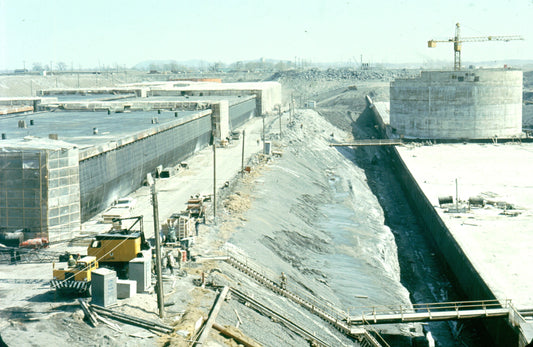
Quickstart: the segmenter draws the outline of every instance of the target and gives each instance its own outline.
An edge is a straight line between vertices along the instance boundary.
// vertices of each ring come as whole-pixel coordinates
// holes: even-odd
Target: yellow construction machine
[[[98,268],[98,262],[96,257],[92,256],[86,256],[80,259],[79,259],[72,264],[69,263],[67,267],[60,267],[56,268],[54,263],[53,278],[50,284],[52,288],[63,294],[70,293],[90,295],[91,291],[91,272]]]
[[[109,267],[116,271],[119,278],[126,279],[128,272],[128,264],[132,259],[145,256],[143,252],[151,248],[145,237],[143,230],[143,216],[136,216],[138,217],[118,218],[113,220],[113,229],[109,232],[104,234],[96,235],[94,239],[90,244],[87,250],[88,255],[96,257],[102,267]],[[134,229],[137,225],[138,229]]]
[[[76,260],[71,256],[68,263],[63,266],[56,269],[54,263],[53,278],[51,282],[51,287],[62,293],[90,294],[91,282],[91,272],[99,267],[106,267],[111,268],[117,272],[117,276],[123,279],[127,278],[129,261],[137,257],[150,256],[142,252],[150,249],[150,245],[145,239],[143,228],[142,216],[137,217],[121,218],[113,220],[113,227],[110,232],[98,235],[92,240],[87,250],[88,255]],[[138,229],[134,229],[137,225]]]

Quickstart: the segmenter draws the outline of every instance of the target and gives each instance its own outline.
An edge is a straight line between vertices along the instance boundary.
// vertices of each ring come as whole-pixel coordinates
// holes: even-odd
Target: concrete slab
[[[132,297],[136,295],[137,289],[137,282],[133,280],[125,280],[117,279],[116,286],[117,284],[117,298],[120,299],[124,299]]]
[[[13,117],[4,117],[0,119],[0,128],[7,138],[0,143],[0,145],[6,147],[18,145],[28,136],[46,138],[52,133],[58,134],[59,139],[76,145],[81,148],[101,145],[121,139],[143,132],[149,132],[161,127],[178,123],[183,118],[202,111],[179,111],[179,118],[175,117],[174,112],[163,112],[159,114],[155,111],[145,112],[141,111],[137,112],[115,113],[99,112],[70,111],[69,112],[45,112]],[[25,121],[27,127],[19,128],[17,123],[21,120]],[[157,119],[157,123],[153,123],[151,119]],[[30,125],[32,120],[35,125]],[[94,129],[98,130],[96,135]]]
[[[533,186],[531,182],[531,172],[533,172],[533,144],[448,144],[428,146],[410,146],[398,148],[399,153],[426,196],[432,203],[446,225],[483,279],[499,300],[512,299],[513,304],[519,309],[533,307],[533,269],[527,260],[533,252]],[[482,207],[471,208],[464,213],[447,213],[447,206],[439,207],[438,196],[456,196],[455,178],[458,180],[459,201],[468,201],[469,197],[479,196],[489,203]]]

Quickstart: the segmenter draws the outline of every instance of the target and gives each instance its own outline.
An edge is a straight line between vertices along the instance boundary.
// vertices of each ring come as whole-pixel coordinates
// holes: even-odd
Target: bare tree
[[[65,71],[67,66],[67,64],[63,62],[59,62],[55,65],[57,65],[57,69],[60,71]]]
[[[42,72],[44,69],[41,63],[39,62],[34,62],[33,65],[32,70],[36,72]]]
[[[213,64],[209,67],[209,70],[212,72],[221,72],[224,67],[225,67],[224,63],[220,62],[217,62]]]

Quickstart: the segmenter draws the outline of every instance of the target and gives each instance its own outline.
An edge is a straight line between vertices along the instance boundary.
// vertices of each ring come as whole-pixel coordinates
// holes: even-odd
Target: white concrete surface
[[[213,95],[229,95],[256,94],[260,99],[261,109],[261,113],[264,114],[275,111],[277,105],[282,104],[282,89],[280,83],[273,81],[251,82],[224,83],[208,82],[183,81],[161,81],[157,82],[146,82],[130,84],[127,86],[147,86],[151,88],[149,93],[153,96],[168,95],[181,95],[181,91],[193,95],[199,95],[200,93],[204,96]]]
[[[529,262],[533,252],[533,188],[531,172],[533,172],[533,144],[516,144],[453,144],[426,146],[410,146],[398,148],[399,153],[425,194],[435,207],[440,216],[477,270],[498,299],[510,299],[517,308],[533,307],[533,268]],[[467,201],[469,197],[482,196],[485,200],[506,202],[516,207],[503,214],[503,209],[488,204],[483,208],[473,208],[465,213],[445,213],[445,209],[438,207],[438,196],[456,196],[455,178],[458,180],[459,200]]]

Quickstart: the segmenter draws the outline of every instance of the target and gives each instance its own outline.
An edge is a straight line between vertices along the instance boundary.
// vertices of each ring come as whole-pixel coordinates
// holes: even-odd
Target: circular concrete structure
[[[522,71],[504,69],[492,70],[436,71],[423,71],[420,77],[412,79],[398,79],[391,83],[390,90],[390,123],[394,132],[398,135],[410,138],[443,139],[467,139],[506,138],[520,136],[522,132]]]

